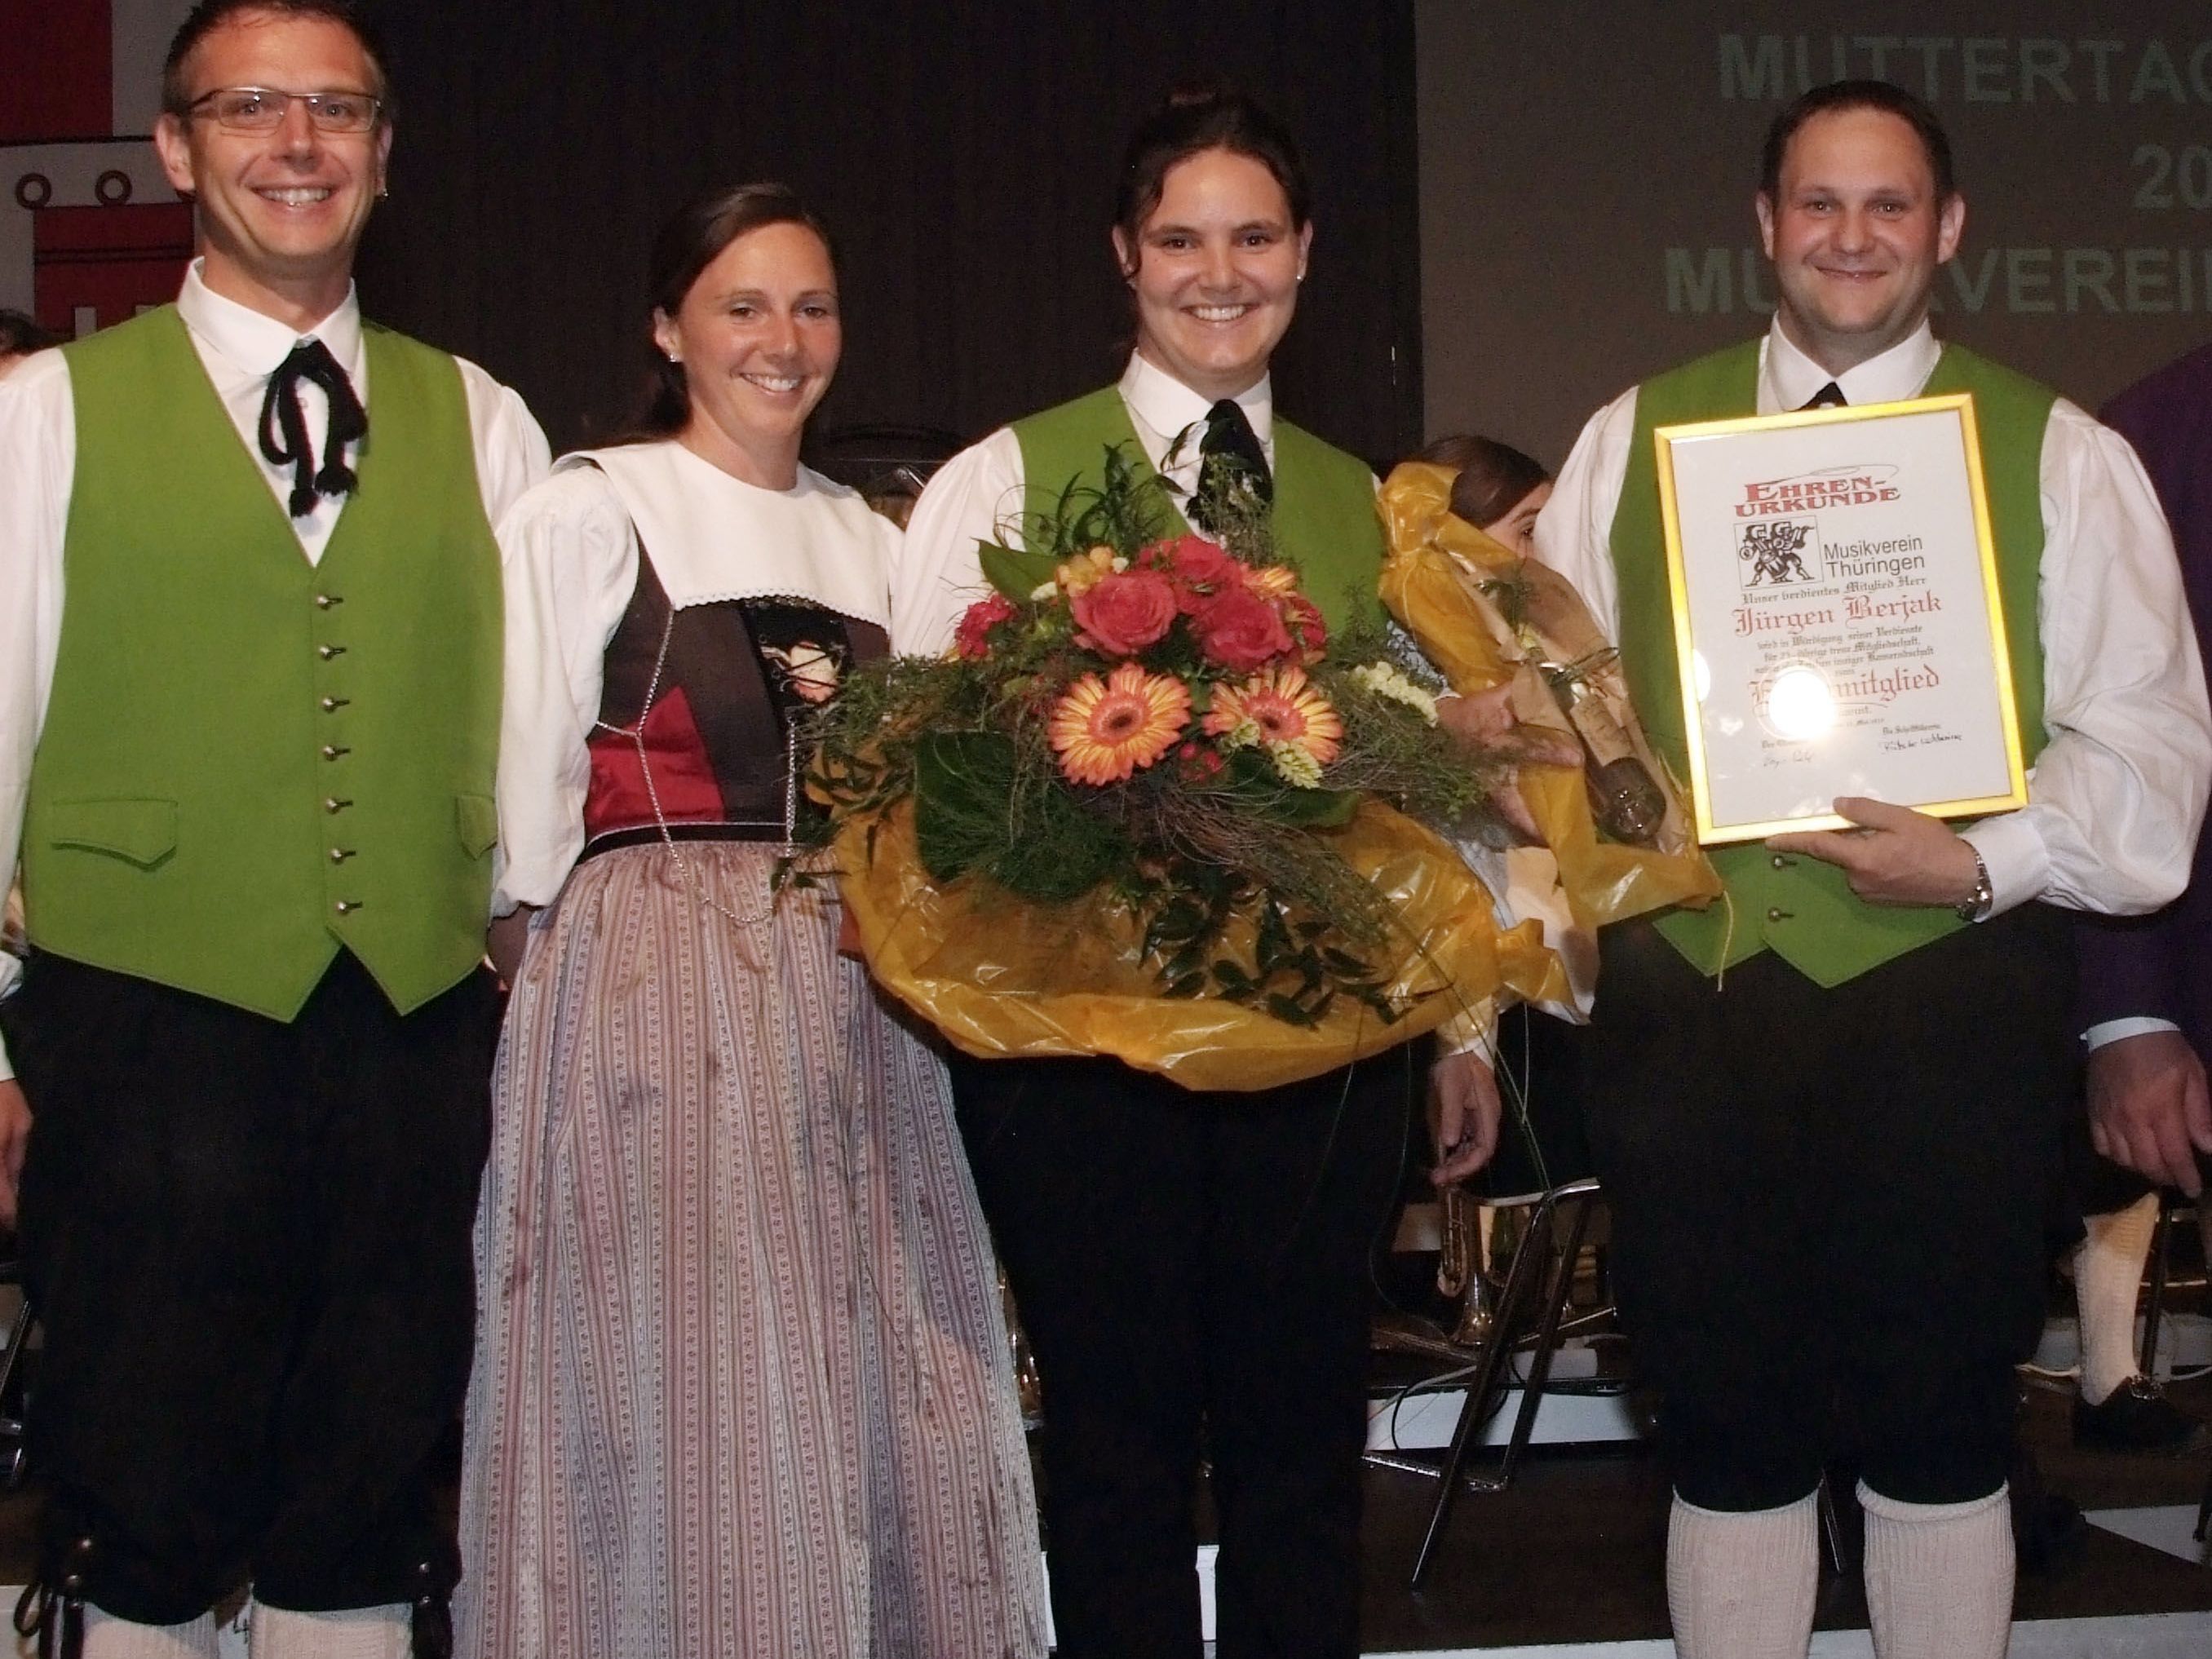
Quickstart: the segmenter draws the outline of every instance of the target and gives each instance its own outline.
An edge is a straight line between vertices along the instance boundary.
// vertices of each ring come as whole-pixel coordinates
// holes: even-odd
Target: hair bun
[[[1112,223],[1131,247],[1136,245],[1145,220],[1159,201],[1166,173],[1179,161],[1205,150],[1220,149],[1249,156],[1266,167],[1283,190],[1294,229],[1307,224],[1311,191],[1304,164],[1289,129],[1243,91],[1217,75],[1179,80],[1161,103],[1139,124],[1124,152],[1117,185]]]
[[[1191,76],[1179,81],[1171,87],[1163,102],[1163,108],[1179,111],[1208,106],[1232,100],[1238,95],[1237,88],[1219,76]]]

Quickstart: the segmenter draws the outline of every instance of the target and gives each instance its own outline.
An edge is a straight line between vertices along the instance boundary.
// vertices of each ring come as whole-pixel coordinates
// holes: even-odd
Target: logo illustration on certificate
[[[1818,521],[1813,517],[1793,519],[1765,520],[1736,526],[1740,580],[1745,588],[1815,581],[1821,577]],[[1808,548],[1812,553],[1814,567],[1808,567],[1805,556]]]

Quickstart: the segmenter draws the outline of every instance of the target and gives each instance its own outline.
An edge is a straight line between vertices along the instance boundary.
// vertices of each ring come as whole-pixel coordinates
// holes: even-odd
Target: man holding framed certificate
[[[1806,1651],[1816,1588],[1815,1491],[1832,1455],[1859,1468],[1874,1642],[1883,1659],[1998,1659],[2007,1644],[2013,1565],[2006,1495],[2019,1361],[2040,1332],[2044,1221],[2062,1110],[2075,1071],[2068,927],[2054,908],[2142,913],[2180,890],[2212,776],[2212,720],[2164,519],[2128,446],[2051,391],[1932,336],[1926,317],[1936,270],[1956,251],[1966,216],[1941,125],[1920,100],[1884,82],[1816,88],[1783,112],[1768,135],[1756,208],[1779,300],[1769,334],[1656,377],[1609,404],[1583,430],[1536,531],[1537,548],[1614,628],[1632,695],[1657,751],[1692,784],[1726,898],[1607,930],[1588,1084],[1592,1146],[1614,1209],[1616,1282],[1641,1366],[1658,1384],[1675,1489],[1668,1572],[1678,1649],[1692,1659],[1764,1659]],[[1759,443],[1717,443],[1771,416],[1922,400],[1915,410],[1771,422]]]

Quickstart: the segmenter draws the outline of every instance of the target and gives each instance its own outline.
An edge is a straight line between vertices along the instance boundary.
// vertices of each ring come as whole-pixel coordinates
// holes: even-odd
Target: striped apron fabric
[[[992,1659],[1045,1651],[1036,1520],[989,1242],[960,1152],[941,1062],[888,1010],[860,965],[835,953],[836,903],[818,890],[768,894],[775,850],[760,843],[698,842],[621,848],[584,861],[535,927],[509,1009],[495,1079],[495,1134],[476,1233],[479,1322],[463,1486],[459,1651],[475,1659]]]

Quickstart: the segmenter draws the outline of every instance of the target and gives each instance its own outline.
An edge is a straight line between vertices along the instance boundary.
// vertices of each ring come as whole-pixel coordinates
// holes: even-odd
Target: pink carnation
[[[988,653],[988,635],[992,629],[1000,623],[1012,619],[1018,615],[1018,608],[1001,594],[994,593],[969,605],[956,628],[956,652],[960,658],[971,660],[983,659]]]

